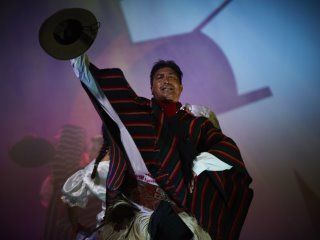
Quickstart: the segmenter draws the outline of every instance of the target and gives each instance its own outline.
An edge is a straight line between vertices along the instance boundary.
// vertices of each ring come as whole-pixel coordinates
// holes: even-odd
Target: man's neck
[[[163,101],[155,100],[158,105],[160,106],[164,113],[166,117],[171,117],[175,115],[180,108],[181,107],[181,103],[179,102]]]

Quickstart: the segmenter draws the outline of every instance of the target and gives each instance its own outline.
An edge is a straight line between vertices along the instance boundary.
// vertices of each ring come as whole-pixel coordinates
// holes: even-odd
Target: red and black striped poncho
[[[90,64],[90,71],[133,138],[144,160],[149,171],[158,184],[176,204],[195,217],[203,228],[207,230],[213,239],[238,239],[254,192],[248,187],[252,180],[247,172],[238,148],[234,141],[225,135],[210,122],[207,118],[194,116],[181,109],[177,114],[178,120],[188,140],[192,142],[198,154],[202,152],[208,152],[216,156],[221,160],[233,166],[230,170],[218,172],[206,171],[196,177],[193,192],[189,193],[182,169],[182,161],[178,149],[178,137],[170,132],[167,127],[163,111],[155,102],[142,97],[138,97],[129,85],[120,69],[99,69]],[[107,180],[107,187],[108,191],[119,189],[124,182],[127,171],[130,167],[122,148],[117,127],[102,109],[92,95],[87,91],[99,114],[109,128],[111,143],[111,158],[109,173]]]

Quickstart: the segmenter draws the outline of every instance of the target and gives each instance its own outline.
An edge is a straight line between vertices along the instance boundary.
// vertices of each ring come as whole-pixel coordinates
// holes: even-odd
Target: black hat
[[[68,9],[64,9],[57,12],[45,20],[45,21],[41,26],[39,32],[39,41],[41,46],[48,54],[57,59],[66,60],[77,57],[87,51],[94,41],[96,37],[99,26],[99,23],[94,15],[89,10],[78,8],[70,8]]]
[[[31,136],[26,136],[15,144],[9,149],[9,155],[12,161],[13,161],[21,166],[26,167],[36,167],[41,166],[47,163],[52,161],[55,155],[55,149],[53,145],[47,140],[42,138]]]

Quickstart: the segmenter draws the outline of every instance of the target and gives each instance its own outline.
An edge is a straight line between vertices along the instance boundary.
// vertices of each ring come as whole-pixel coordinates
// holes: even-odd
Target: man
[[[129,85],[120,69],[99,69],[90,63],[85,55],[71,61],[76,74],[79,78],[102,119],[108,127],[111,141],[110,156],[110,166],[107,181],[107,198],[111,205],[120,193],[123,193],[134,202],[155,211],[149,223],[149,232],[152,239],[190,239],[190,233],[174,214],[182,212],[192,218],[214,239],[238,239],[253,193],[249,186],[251,179],[246,170],[239,151],[234,141],[226,136],[205,117],[196,117],[181,107],[179,99],[183,89],[181,69],[172,61],[160,61],[152,68],[150,76],[151,90],[154,98],[151,100],[137,96]],[[172,225],[176,226],[173,231],[169,230]],[[134,182],[138,178],[138,184],[129,184]],[[170,206],[165,205],[169,202]]]

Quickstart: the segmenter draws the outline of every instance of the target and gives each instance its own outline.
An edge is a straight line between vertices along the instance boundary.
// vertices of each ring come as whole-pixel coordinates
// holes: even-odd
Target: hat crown
[[[53,32],[54,37],[57,42],[63,45],[68,45],[73,43],[79,39],[82,33],[83,29],[82,25],[78,20],[72,19],[68,19],[58,23]]]

